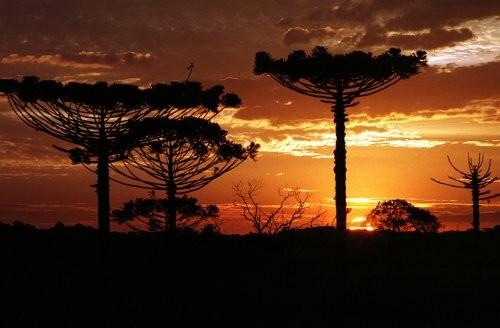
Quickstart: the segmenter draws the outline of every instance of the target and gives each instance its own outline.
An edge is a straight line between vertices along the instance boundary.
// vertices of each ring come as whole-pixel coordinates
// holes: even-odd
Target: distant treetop
[[[0,92],[9,95],[15,94],[22,102],[34,103],[38,101],[47,102],[71,102],[94,107],[99,106],[111,107],[118,105],[125,107],[134,107],[147,106],[151,109],[159,109],[167,107],[188,108],[203,107],[214,112],[218,110],[219,106],[228,107],[238,107],[241,103],[241,99],[234,93],[224,93],[223,85],[218,85],[203,90],[202,83],[193,81],[173,82],[166,84],[154,84],[147,88],[140,88],[136,85],[100,82],[94,84],[71,82],[65,84],[52,80],[41,80],[37,77],[27,76],[20,81],[13,79],[0,79]]]
[[[255,74],[262,74],[266,73],[287,75],[294,80],[302,78],[320,80],[327,82],[334,80],[338,80],[362,78],[373,78],[378,79],[387,77],[395,73],[402,78],[406,78],[416,73],[419,67],[426,65],[427,60],[425,51],[420,50],[413,54],[409,55],[402,55],[400,49],[392,48],[379,55],[375,56],[370,53],[359,51],[355,51],[345,54],[331,54],[325,47],[317,46],[312,51],[310,55],[302,50],[297,50],[293,52],[285,59],[273,59],[267,52],[257,52],[256,57],[255,68],[254,70]]]
[[[409,55],[402,54],[400,49],[392,48],[379,55],[375,56],[371,53],[356,51],[345,54],[332,54],[325,47],[317,46],[308,54],[301,49],[290,53],[286,59],[275,59],[266,52],[256,52],[254,73],[258,75],[263,74],[268,74],[279,82],[288,87],[294,86],[299,88],[301,92],[313,96],[321,96],[318,87],[324,90],[333,91],[325,93],[326,99],[329,94],[338,92],[340,87],[347,92],[354,92],[358,97],[378,92],[381,87],[386,87],[402,79],[406,79],[417,73],[421,67],[426,66],[427,60],[425,51],[420,50]],[[313,85],[300,84],[300,80],[310,82]]]

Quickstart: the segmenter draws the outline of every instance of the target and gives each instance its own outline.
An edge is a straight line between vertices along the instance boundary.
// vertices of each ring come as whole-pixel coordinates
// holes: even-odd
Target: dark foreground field
[[[0,233],[2,315],[3,327],[187,327],[378,327],[380,322],[385,327],[445,327],[449,326],[500,327],[500,232],[482,233],[479,242],[467,233],[444,233],[439,235],[352,233],[348,236],[345,260],[337,252],[334,230],[327,228],[309,230],[295,231],[271,237],[202,235],[183,233],[167,239],[162,234],[113,234],[110,239],[108,256],[100,256],[99,237],[92,231],[57,230],[29,231],[2,229]]]

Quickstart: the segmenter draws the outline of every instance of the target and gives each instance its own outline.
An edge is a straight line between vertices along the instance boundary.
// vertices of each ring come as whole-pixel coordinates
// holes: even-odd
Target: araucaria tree
[[[226,139],[227,132],[217,124],[201,118],[187,117],[180,119],[148,118],[130,125],[129,140],[139,140],[137,147],[132,150],[127,158],[123,160],[122,165],[112,165],[112,169],[127,179],[123,181],[119,179],[115,180],[126,185],[152,190],[158,190],[166,193],[165,222],[164,226],[167,231],[175,231],[177,226],[179,196],[193,192],[202,188],[219,177],[235,168],[249,158],[255,159],[259,145],[252,143],[246,147]]]
[[[500,180],[500,177],[493,177],[491,170],[491,158],[486,168],[484,166],[484,154],[479,154],[477,162],[474,162],[468,153],[468,166],[467,170],[461,170],[457,168],[451,160],[449,156],[447,156],[450,166],[461,176],[458,178],[447,176],[451,181],[451,183],[444,182],[433,178],[430,179],[437,183],[454,188],[467,189],[471,190],[473,215],[472,222],[473,229],[476,233],[480,231],[480,201],[487,201],[500,196],[500,194],[494,194],[492,195],[490,190],[483,190],[496,181]]]
[[[59,139],[74,144],[76,148],[69,150],[59,147],[55,147],[68,153],[74,163],[96,164],[98,204],[98,227],[101,232],[108,233],[110,228],[110,212],[109,167],[111,163],[122,159],[130,144],[123,142],[123,136],[127,130],[129,122],[139,120],[145,117],[159,117],[179,118],[189,114],[200,117],[210,116],[216,113],[221,102],[233,102],[235,94],[224,94],[222,86],[217,86],[204,90],[200,83],[188,81],[153,85],[149,88],[141,89],[134,85],[116,84],[109,85],[104,82],[89,84],[72,82],[65,84],[51,80],[40,80],[36,77],[25,77],[22,81],[12,80],[0,80],[0,92],[7,95],[12,108],[21,120],[29,126]]]
[[[254,73],[258,75],[267,74],[283,86],[302,94],[319,99],[323,102],[330,104],[334,119],[336,138],[336,144],[334,154],[335,194],[337,230],[341,235],[345,235],[347,210],[346,197],[346,158],[345,125],[348,120],[346,109],[357,104],[356,99],[374,94],[388,88],[403,79],[407,79],[418,73],[420,68],[426,65],[426,53],[421,51],[408,55],[403,55],[399,49],[392,48],[378,56],[374,56],[370,53],[356,51],[346,54],[330,54],[325,47],[316,47],[310,55],[301,50],[292,52],[286,59],[273,59],[267,52],[260,52],[256,53]]]
[[[167,219],[166,215],[169,204],[169,200],[162,198],[156,198],[153,191],[150,198],[139,198],[124,203],[122,208],[112,211],[112,218],[120,224],[125,224],[131,229],[137,231],[143,231],[146,229],[151,232],[165,231]],[[176,199],[176,208],[177,212],[176,225],[179,228],[201,231],[214,230],[218,229],[219,210],[217,206],[213,205],[204,206],[199,204],[198,199],[185,195]]]

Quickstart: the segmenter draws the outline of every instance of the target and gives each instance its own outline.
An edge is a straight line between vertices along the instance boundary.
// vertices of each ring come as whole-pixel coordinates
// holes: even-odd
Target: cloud
[[[127,76],[104,76],[108,79],[122,79],[136,76],[146,83],[185,78],[185,68],[191,61],[196,64],[193,79],[216,78],[229,75],[248,77],[252,75],[252,63],[255,52],[261,50],[283,55],[290,46],[303,45],[308,46],[318,42],[340,51],[351,51],[370,25],[380,26],[387,32],[402,34],[427,29],[434,32],[418,42],[428,46],[430,37],[434,38],[436,31],[457,31],[445,33],[446,40],[440,41],[464,39],[468,34],[463,29],[468,28],[476,37],[465,42],[475,43],[483,37],[480,47],[470,50],[465,57],[470,61],[491,61],[499,52],[484,59],[483,53],[491,51],[493,45],[498,44],[498,38],[488,38],[497,28],[485,31],[468,26],[476,19],[483,28],[491,25],[482,21],[499,15],[498,0],[484,0],[479,4],[472,1],[426,0],[408,2],[392,0],[318,0],[313,2],[304,0],[248,1],[243,5],[233,0],[203,1],[194,0],[174,1],[151,0],[147,1],[123,0],[118,7],[115,2],[91,0],[57,0],[49,1],[23,0],[21,5],[15,1],[4,1],[0,17],[0,59],[16,53],[19,57],[34,56],[30,61],[52,63],[44,68],[30,66],[0,65],[0,76],[16,76],[32,73],[48,78],[68,73],[61,72],[62,67],[102,67],[109,74],[109,66],[115,66],[114,58],[102,58],[101,54],[119,54],[126,51],[142,54],[153,53],[157,59],[150,66],[135,70],[128,67]],[[83,51],[95,54],[90,62],[62,54],[78,54]],[[407,36],[397,42],[408,44]],[[407,21],[410,29],[406,30],[402,23]],[[449,57],[444,64],[457,60]]]
[[[427,28],[432,28],[448,26],[456,26],[464,22],[475,19],[479,19],[500,15],[500,2],[493,0],[484,0],[479,3],[467,0],[422,0],[409,3],[401,3],[402,13],[389,20],[387,27],[394,30],[415,30]],[[388,1],[381,1],[383,3]]]
[[[497,142],[478,141],[468,141],[464,142],[464,144],[475,145],[473,146],[484,147],[500,147],[500,140],[495,141]]]
[[[336,33],[334,29],[328,26],[320,28],[313,28],[309,29],[301,27],[297,27],[289,28],[285,33],[283,37],[283,43],[288,46],[295,44],[307,44],[313,41],[317,42],[321,42],[325,39],[329,39],[335,37]]]
[[[500,73],[500,61],[488,64],[466,67],[457,67],[447,72],[435,67],[429,67],[420,74],[407,80],[402,81],[386,90],[368,97],[360,98],[360,104],[347,110],[349,114],[367,113],[373,116],[386,115],[392,112],[413,113],[424,110],[445,110],[451,108],[462,108],[479,99],[495,99],[500,97],[500,89],[498,85],[498,77]],[[298,121],[316,124],[318,119],[329,121],[333,118],[328,104],[321,103],[318,99],[302,95],[283,87],[267,76],[257,78],[219,81],[206,81],[207,85],[222,83],[226,89],[239,94],[243,100],[244,107],[235,113],[235,118],[246,120],[266,119],[272,124]],[[282,106],[288,102],[292,103],[288,106]],[[500,106],[498,103],[491,106]],[[279,99],[279,103],[274,102]]]
[[[498,46],[500,38],[498,31],[500,22],[500,2],[493,0],[484,0],[479,3],[466,0],[423,0],[415,1],[377,0],[341,0],[337,1],[319,1],[315,7],[299,17],[293,17],[295,24],[307,28],[316,28],[327,25],[337,30],[346,29],[354,33],[344,37],[347,42],[333,43],[329,45],[345,52],[361,47],[369,51],[378,51],[390,46],[394,46],[413,49],[422,48],[429,50],[446,48],[447,54],[455,52],[455,56],[445,57],[438,52],[431,53],[440,55],[441,61],[431,61],[432,64],[445,64],[454,62],[461,66],[494,61],[496,56],[500,53]],[[456,49],[456,45],[467,46]]]
[[[125,65],[131,65],[135,64],[148,63],[152,61],[154,57],[151,53],[122,52],[120,53],[107,53],[87,51],[82,51],[76,54],[62,55],[59,54],[34,56],[36,55],[28,55],[10,54],[7,56],[0,59],[0,64],[23,64],[46,65],[75,69],[111,69],[118,66]]]
[[[411,33],[392,33],[379,27],[370,27],[365,34],[356,45],[360,47],[378,46],[382,45],[391,46],[408,49],[425,49],[430,50],[443,47],[448,46],[471,39],[474,35],[472,31],[468,28],[452,29],[448,30],[440,28],[427,31]]]
[[[420,110],[412,113],[395,112],[383,115],[371,115],[364,113],[351,113],[347,129],[346,144],[350,147],[382,147],[426,149],[448,144],[472,145],[482,147],[500,147],[500,135],[496,124],[500,119],[500,98],[490,98],[471,101],[465,107]],[[253,141],[260,143],[262,153],[275,153],[291,155],[297,157],[330,158],[335,142],[334,126],[330,119],[295,120],[275,121],[263,118],[242,118],[238,116],[238,112],[245,109],[224,110],[217,118],[217,122],[230,131],[231,138],[239,142],[246,143]]]
[[[343,24],[361,24],[377,22],[378,24],[386,26],[389,30],[398,31],[413,31],[425,29],[441,28],[459,25],[467,21],[500,15],[500,3],[495,0],[484,0],[479,3],[467,0],[424,0],[414,1],[384,0],[337,0],[335,1],[319,1],[318,5],[302,16],[300,20],[318,22],[339,22]]]

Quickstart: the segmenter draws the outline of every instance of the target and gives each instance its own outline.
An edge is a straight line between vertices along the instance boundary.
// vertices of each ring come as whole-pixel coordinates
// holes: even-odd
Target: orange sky
[[[428,50],[430,66],[419,75],[376,95],[362,99],[360,105],[349,109],[348,143],[348,206],[354,208],[348,220],[367,213],[378,201],[398,197],[428,208],[439,216],[447,229],[466,229],[470,221],[470,197],[467,191],[444,187],[430,182],[430,177],[443,178],[452,173],[445,157],[449,155],[464,166],[467,154],[482,152],[493,161],[493,173],[500,176],[500,6],[498,1],[483,1],[479,4],[470,1],[422,0],[413,2],[356,0],[344,1],[265,0],[151,1],[61,1],[22,0],[5,4],[0,16],[0,78],[19,77],[29,74],[66,81],[119,81],[143,85],[185,78],[187,64],[195,62],[193,79],[202,80],[207,86],[218,83],[241,95],[244,103],[240,109],[226,109],[217,119],[234,139],[244,143],[255,140],[262,145],[257,162],[248,162],[195,194],[202,203],[221,203],[225,232],[245,232],[248,228],[229,205],[233,200],[231,185],[237,181],[254,178],[263,180],[262,203],[276,203],[276,188],[299,186],[312,194],[312,202],[330,211],[325,220],[332,220],[333,192],[332,151],[335,142],[331,114],[327,105],[282,88],[269,78],[252,75],[253,57],[256,51],[265,50],[278,57],[297,49],[309,49],[318,44],[328,46],[333,53],[359,49],[377,52],[395,45],[411,52],[420,48]],[[0,220],[10,221],[17,219],[44,226],[58,221],[95,224],[95,194],[90,186],[96,177],[75,165],[50,146],[61,142],[25,127],[11,112],[4,98],[0,98]],[[482,207],[482,226],[500,225],[500,203],[498,199]],[[112,184],[112,202],[114,209],[125,201],[146,193]],[[500,193],[500,182],[489,188]]]

